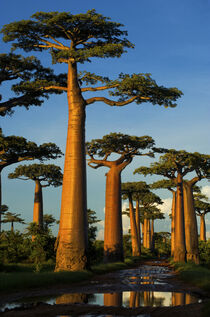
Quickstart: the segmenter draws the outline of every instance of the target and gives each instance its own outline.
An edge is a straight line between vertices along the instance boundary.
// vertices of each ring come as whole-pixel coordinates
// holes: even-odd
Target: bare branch
[[[120,102],[118,101],[114,101],[104,97],[95,97],[87,99],[86,102],[87,105],[92,104],[92,103],[100,101],[105,103],[111,106],[123,106],[130,103],[136,99],[138,97],[134,96],[129,99],[125,101]]]
[[[46,90],[54,89],[57,90],[67,91],[67,87],[54,86],[52,85],[53,86],[41,87],[41,89]]]
[[[95,87],[91,87],[81,88],[82,93],[83,92],[90,91],[98,91],[105,90],[119,86],[118,85],[117,83],[116,85],[108,86]]]

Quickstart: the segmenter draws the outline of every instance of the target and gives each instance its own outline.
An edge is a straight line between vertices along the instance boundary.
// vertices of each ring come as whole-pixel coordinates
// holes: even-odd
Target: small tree
[[[106,191],[105,214],[104,251],[104,260],[107,262],[114,261],[123,261],[123,247],[122,226],[121,203],[121,173],[125,168],[126,166],[130,164],[135,156],[141,156],[145,155],[150,156],[154,156],[151,151],[144,153],[143,151],[151,148],[154,144],[154,140],[148,136],[136,137],[138,136],[131,136],[119,133],[111,133],[105,136],[101,139],[96,139],[86,143],[87,154],[88,154],[90,158],[88,164],[91,167],[96,169],[102,166],[110,168],[106,176]],[[113,154],[117,154],[118,158],[114,160],[107,160]]]
[[[24,220],[18,216],[20,216],[20,214],[13,213],[9,212],[6,212],[3,217],[3,220],[0,222],[5,223],[11,223],[11,230],[13,233],[14,229],[14,223],[17,222],[15,223],[20,223],[24,224]]]
[[[196,197],[195,200],[195,208],[197,216],[201,217],[200,218],[200,240],[206,242],[206,229],[205,218],[206,214],[210,212],[210,204],[209,202],[205,202],[201,200]]]
[[[36,222],[43,229],[43,207],[42,188],[50,186],[59,187],[62,183],[62,177],[61,168],[55,165],[51,164],[46,165],[42,164],[34,164],[32,165],[20,165],[16,168],[14,172],[9,174],[8,178],[12,179],[17,178],[23,180],[33,180],[35,183],[34,207],[33,216],[33,222]]]
[[[134,101],[138,104],[145,102],[173,107],[175,102],[182,94],[177,88],[168,89],[159,85],[147,74],[120,74],[119,79],[111,81],[107,78],[88,72],[78,74],[77,67],[79,63],[89,62],[96,57],[100,58],[119,57],[129,48],[134,46],[126,37],[128,32],[122,30],[123,24],[114,22],[90,9],[86,14],[72,14],[68,12],[38,12],[32,15],[31,19],[14,22],[4,26],[2,30],[5,42],[13,42],[12,49],[21,48],[27,52],[34,51],[50,51],[53,63],[67,63],[67,85],[52,85],[46,82],[42,84],[43,90],[54,90],[66,92],[69,106],[69,118],[62,194],[61,219],[59,232],[59,242],[57,252],[56,270],[75,270],[84,269],[87,264],[87,215],[85,145],[85,116],[86,106],[99,102],[103,102],[110,106],[124,106]],[[105,90],[110,91],[111,99],[103,96],[99,96],[86,99],[83,93],[90,91],[101,92]],[[81,86],[84,82],[88,87]],[[97,87],[97,83],[103,83]]]
[[[38,159],[42,161],[50,159],[55,159],[61,157],[62,153],[58,146],[53,143],[44,143],[38,146],[36,143],[29,141],[22,137],[14,136],[9,136],[5,137],[0,128],[0,206],[2,205],[1,174],[2,170],[6,167],[19,162],[27,160],[31,160]],[[0,214],[0,222],[1,220],[1,212]]]

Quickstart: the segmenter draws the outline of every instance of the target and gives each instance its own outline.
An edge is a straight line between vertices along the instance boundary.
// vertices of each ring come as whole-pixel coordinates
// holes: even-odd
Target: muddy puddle
[[[122,270],[97,277],[91,280],[87,284],[81,285],[72,285],[59,290],[57,289],[52,290],[32,291],[27,294],[17,296],[9,299],[8,301],[0,302],[0,311],[3,312],[8,309],[10,310],[18,307],[25,308],[30,308],[39,303],[43,303],[51,305],[65,304],[86,305],[88,308],[91,305],[98,305],[102,307],[107,307],[107,306],[127,308],[152,307],[166,307],[181,306],[203,302],[200,297],[177,287],[173,282],[173,273],[168,267],[157,265],[160,263],[153,263],[153,265],[142,265],[137,268]],[[54,317],[70,317],[70,315],[57,315]],[[92,317],[97,315],[87,314],[82,316]],[[139,315],[139,317],[146,317],[151,315]],[[102,317],[101,314],[96,317]]]

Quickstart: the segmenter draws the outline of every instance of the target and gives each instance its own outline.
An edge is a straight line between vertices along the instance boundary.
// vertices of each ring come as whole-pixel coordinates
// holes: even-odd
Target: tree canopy
[[[63,91],[55,91],[51,90],[47,91],[39,88],[43,86],[43,83],[47,82],[52,85],[58,82],[62,83],[67,79],[62,75],[56,76],[50,68],[46,68],[42,66],[40,62],[35,56],[25,57],[11,53],[8,54],[0,54],[0,86],[7,82],[11,83],[11,90],[15,96],[4,101],[4,95],[0,95],[0,115],[4,116],[7,114],[11,115],[14,111],[14,107],[19,106],[23,106],[27,109],[32,105],[36,106],[40,106],[44,101],[44,99],[48,98],[49,93],[60,93]]]
[[[43,165],[45,164],[33,164],[31,165],[20,165],[16,168],[14,172],[9,174],[8,177],[9,179],[17,178],[25,180],[34,180],[34,181],[38,180],[43,183],[41,187],[46,187],[51,185],[55,187],[59,186],[62,184],[62,180],[63,176],[60,167],[53,164]]]

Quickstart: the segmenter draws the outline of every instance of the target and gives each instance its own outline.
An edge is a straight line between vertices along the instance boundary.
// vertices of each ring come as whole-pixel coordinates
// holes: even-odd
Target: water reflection
[[[133,291],[129,292],[107,293],[86,294],[82,293],[74,293],[64,294],[60,296],[56,297],[46,298],[29,298],[25,301],[21,299],[21,302],[6,303],[0,307],[0,311],[3,311],[7,308],[11,309],[12,308],[19,307],[26,304],[29,305],[33,303],[40,302],[51,304],[73,304],[80,303],[97,305],[106,306],[112,306],[132,308],[144,307],[145,306],[156,307],[186,305],[200,302],[200,299],[188,293],[174,292],[168,292],[146,291]]]

